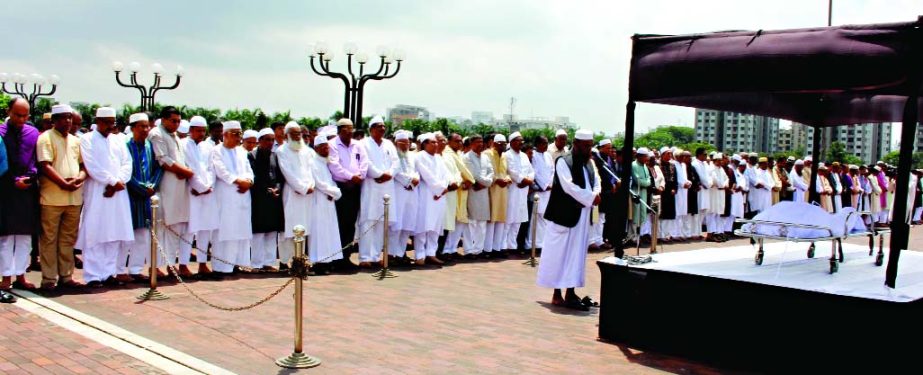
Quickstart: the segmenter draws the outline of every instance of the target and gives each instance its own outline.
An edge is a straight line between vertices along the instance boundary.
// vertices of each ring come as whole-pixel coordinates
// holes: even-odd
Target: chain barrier
[[[248,310],[264,304],[278,295],[297,279],[294,277],[289,278],[289,280],[267,296],[253,303],[244,306],[230,307],[219,305],[209,301],[192,290],[182,278],[176,266],[170,262],[164,250],[160,245],[159,240],[154,236],[153,240],[161,256],[165,258],[165,262],[168,268],[172,271],[182,287],[191,295],[200,302],[210,307],[220,310],[234,312]]]
[[[289,269],[290,276],[289,280],[267,296],[253,303],[244,306],[230,307],[220,305],[209,301],[192,290],[182,278],[175,264],[173,264],[162,247],[158,239],[154,235],[153,240],[160,254],[165,260],[166,265],[173,273],[180,285],[191,295],[200,302],[208,306],[219,310],[237,312],[252,309],[265,303],[277,296],[297,279],[306,280],[308,275],[311,263],[308,259],[307,255],[302,259],[292,257],[292,264]],[[376,227],[372,225],[359,235],[358,237],[335,253],[325,258],[318,261],[318,263],[324,263],[338,256],[340,256],[350,247],[358,244],[359,239]],[[166,225],[162,225],[169,233],[176,237],[182,242],[191,246],[192,242],[185,239],[172,228]],[[227,261],[213,255],[210,249],[206,253],[213,259],[228,265],[236,266],[236,263]],[[252,271],[254,268],[237,266],[246,271],[248,270]],[[379,218],[383,220],[384,214]]]

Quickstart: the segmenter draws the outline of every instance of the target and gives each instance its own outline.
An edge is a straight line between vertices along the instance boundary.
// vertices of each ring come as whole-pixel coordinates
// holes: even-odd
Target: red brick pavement
[[[1,305],[0,310],[0,373],[5,374],[163,374],[164,372],[134,358],[58,326],[13,305]]]
[[[305,293],[305,352],[323,359],[323,364],[312,373],[592,373],[605,374],[669,372],[676,373],[720,373],[725,371],[680,358],[635,350],[597,341],[597,312],[572,312],[549,306],[550,290],[535,287],[535,269],[521,264],[521,259],[507,261],[464,263],[442,269],[398,270],[398,278],[378,281],[366,273],[309,278]],[[139,287],[99,291],[87,294],[55,296],[53,300],[234,372],[251,374],[277,373],[273,360],[292,351],[292,288],[264,305],[244,312],[227,312],[211,309],[190,297],[179,285],[162,285],[161,290],[170,300],[136,303],[134,298],[145,289]],[[245,277],[217,282],[193,282],[190,287],[215,302],[227,305],[243,305],[265,296],[286,280],[280,277]],[[588,260],[586,288],[577,291],[598,299],[600,277],[595,261],[610,254],[591,254]],[[738,246],[746,243],[739,239],[724,244],[700,243],[667,245],[666,251],[680,251],[709,246]],[[36,279],[41,275],[33,273],[28,277]],[[645,317],[629,317],[641,321]]]

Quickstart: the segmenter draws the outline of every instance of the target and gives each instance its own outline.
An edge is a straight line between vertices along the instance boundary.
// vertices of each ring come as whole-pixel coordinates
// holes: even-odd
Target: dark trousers
[[[351,243],[355,237],[356,223],[360,210],[360,199],[361,185],[357,185],[349,183],[335,182],[342,193],[342,197],[335,201],[335,205],[340,236],[341,246],[345,246]],[[352,249],[347,249],[347,252],[352,252]]]
[[[531,231],[533,215],[533,199],[527,199],[528,221],[521,224],[517,236],[517,250],[521,251],[526,250],[525,243],[526,243],[526,239],[529,235]],[[534,193],[531,190],[528,197],[532,197]]]

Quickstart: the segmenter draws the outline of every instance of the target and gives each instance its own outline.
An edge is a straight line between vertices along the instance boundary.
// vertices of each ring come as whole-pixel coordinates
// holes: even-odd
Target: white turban
[[[575,134],[575,139],[580,140],[587,140],[592,141],[593,139],[593,135],[592,131],[585,129],[579,129]]]
[[[223,126],[223,132],[226,132],[230,130],[238,130],[242,129],[240,122],[232,120],[231,121],[227,121],[222,124]]]
[[[189,127],[207,127],[207,122],[204,117],[200,116],[195,116],[190,119],[189,123]]]
[[[66,104],[60,104],[52,106],[51,113],[53,115],[61,114],[66,113],[73,113],[73,109],[68,105]]]
[[[243,134],[243,139],[247,139],[252,138],[258,139],[260,133],[254,130],[246,130]]]
[[[507,141],[506,137],[502,134],[496,134],[494,137],[493,142],[497,143],[506,142],[508,142]]]
[[[96,116],[94,117],[101,118],[115,118],[116,116],[116,112],[114,108],[108,107],[99,107],[96,112]]]
[[[522,138],[522,137],[521,133],[517,131],[517,132],[510,134],[509,139],[511,141],[517,138]]]
[[[135,123],[139,121],[149,121],[147,114],[143,113],[136,113],[129,116],[129,124],[131,124]]]
[[[189,132],[190,125],[189,121],[185,120],[181,120],[180,124],[177,130],[177,132],[185,134],[188,134]]]
[[[258,134],[258,139],[268,135],[273,136],[274,139],[275,134],[272,129],[267,127],[260,130]]]

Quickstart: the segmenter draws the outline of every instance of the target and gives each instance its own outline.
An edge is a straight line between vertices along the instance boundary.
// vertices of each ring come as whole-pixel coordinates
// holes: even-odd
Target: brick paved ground
[[[679,358],[640,351],[597,341],[597,314],[572,312],[549,306],[550,291],[535,286],[535,270],[514,259],[500,262],[463,263],[438,270],[398,270],[399,278],[377,281],[366,273],[311,278],[306,285],[305,351],[324,360],[323,365],[311,372],[324,373],[643,373],[726,373],[722,369]],[[101,291],[88,294],[53,296],[53,300],[102,319],[219,366],[239,373],[260,374],[280,372],[272,360],[292,352],[292,288],[263,306],[245,312],[225,312],[211,309],[197,302],[178,285],[165,285],[160,289],[172,298],[165,301],[136,303],[134,298],[145,289],[139,287]],[[195,282],[190,286],[211,300],[226,305],[242,305],[263,297],[284,282],[285,278],[251,277],[219,282]],[[587,287],[577,292],[598,299],[600,277],[595,261],[611,254],[595,253],[588,258]],[[738,246],[745,243],[742,239],[721,244],[695,243],[666,245],[666,251],[681,251],[709,246]],[[913,228],[913,238],[923,238],[921,226]],[[911,240],[911,248],[922,249],[923,241]],[[0,321],[0,330],[14,323],[6,319]],[[28,276],[36,280],[41,276],[34,272]],[[642,322],[645,317],[631,317]]]
[[[162,374],[163,372],[145,363],[49,322],[38,316],[12,305],[0,305],[0,373],[7,374]]]

